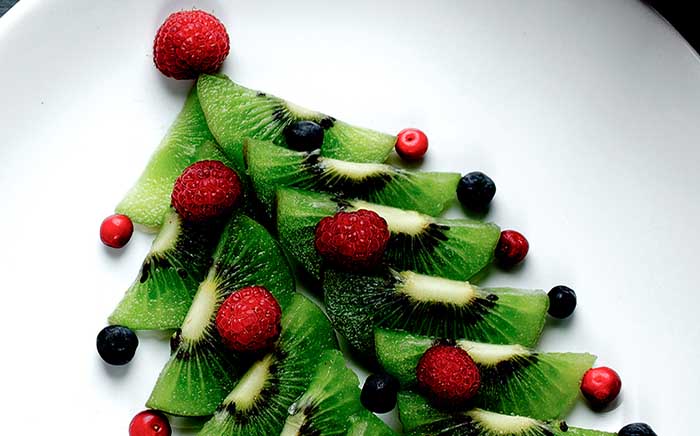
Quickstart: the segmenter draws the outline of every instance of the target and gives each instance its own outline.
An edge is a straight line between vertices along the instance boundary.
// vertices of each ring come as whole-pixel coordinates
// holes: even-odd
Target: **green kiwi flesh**
[[[495,345],[464,340],[448,341],[438,338],[417,335],[399,331],[376,329],[375,334],[376,354],[379,362],[385,371],[397,378],[403,388],[416,388],[416,368],[421,357],[431,347],[438,344],[454,345],[468,352],[479,368],[482,383],[472,406],[499,413],[525,416],[546,420],[563,418],[574,405],[579,396],[580,383],[583,375],[595,362],[595,356],[585,353],[553,353],[537,352],[519,345]]]
[[[255,190],[268,218],[272,220],[275,192],[280,187],[290,187],[330,193],[346,198],[357,198],[384,205],[415,211],[433,216],[439,216],[453,203],[460,174],[456,173],[424,172],[410,171],[384,164],[368,163],[357,163],[322,157],[319,150],[311,152],[300,152],[277,146],[270,142],[247,139],[244,147],[247,166]]]
[[[331,269],[326,271],[322,285],[327,311],[334,327],[356,349],[366,355],[374,355],[374,327],[403,330],[413,333],[450,339],[467,338],[474,341],[501,344],[522,344],[530,348],[537,343],[544,325],[548,304],[547,294],[539,290],[519,290],[508,288],[480,288],[465,282],[424,275],[409,271],[397,271],[387,268],[371,274],[349,273]]]
[[[209,129],[202,111],[196,90],[194,87],[189,94],[181,111],[156,150],[151,157],[146,167],[136,182],[117,206],[115,212],[129,216],[132,221],[156,232],[161,225],[171,202],[171,194],[175,180],[186,167],[197,161],[210,159],[221,160],[215,145],[215,140]]]
[[[154,330],[175,329],[181,325],[191,304],[199,283],[203,280],[211,262],[211,257],[219,238],[222,226],[220,222],[211,221],[203,223],[195,223],[182,220],[173,209],[168,209],[166,218],[143,263],[138,275],[108,320],[111,325],[121,325],[136,330]]]
[[[322,260],[314,248],[315,228],[320,220],[339,211],[372,210],[387,220],[391,236],[384,258],[386,264],[399,270],[408,270],[458,280],[468,280],[480,273],[492,262],[495,247],[500,236],[500,229],[494,224],[464,219],[448,219],[436,218],[413,211],[408,211],[358,200],[345,200],[323,193],[282,188],[277,191],[277,229],[281,244],[311,276],[318,280],[321,276]]]
[[[204,436],[236,435],[247,436],[263,436],[280,433],[289,407],[304,391],[308,385],[319,356],[326,350],[338,348],[334,332],[325,314],[313,303],[301,294],[296,294],[290,304],[283,313],[281,337],[275,349],[252,365],[233,389],[218,407],[215,414],[204,426],[199,435]]]
[[[285,258],[275,240],[260,224],[241,214],[235,214],[229,221],[215,250],[213,263],[204,280],[200,284],[181,328],[181,340],[162,371],[147,403],[148,407],[175,415],[190,416],[210,416],[233,388],[237,380],[250,365],[246,358],[227,349],[222,345],[214,322],[219,306],[232,292],[247,286],[264,286],[274,295],[283,310],[288,306],[294,293],[294,280]]]
[[[431,406],[425,398],[412,392],[400,392],[398,398],[398,404],[400,419],[404,427],[405,434],[409,436],[615,436],[611,433],[570,427],[563,421],[541,421],[527,417],[512,415],[499,414],[481,409],[476,409],[460,412],[444,412]]]
[[[395,432],[374,414],[368,411],[364,411],[364,412],[350,417],[349,420],[350,426],[345,436],[394,436],[398,434]]]
[[[345,360],[341,352],[332,350],[323,353],[319,358],[318,366],[307,389],[290,407],[280,435],[285,436],[337,436],[345,435],[350,424],[348,419],[354,415],[360,413],[364,410],[359,399],[360,394],[359,381],[356,375],[345,366]]]

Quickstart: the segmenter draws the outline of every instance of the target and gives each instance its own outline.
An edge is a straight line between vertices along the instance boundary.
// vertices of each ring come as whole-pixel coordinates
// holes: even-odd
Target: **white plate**
[[[700,101],[700,64],[695,54],[663,20],[636,1],[578,1],[529,0],[377,3],[367,0],[331,4],[318,0],[279,2],[198,2],[196,6],[216,13],[229,28],[233,50],[224,67],[234,80],[284,97],[351,122],[389,132],[416,125],[430,134],[431,149],[423,168],[462,171],[481,169],[494,177],[499,190],[489,219],[523,232],[531,241],[531,253],[523,267],[510,274],[494,272],[486,283],[545,288],[564,282],[578,291],[580,307],[571,322],[549,323],[541,345],[546,350],[592,351],[621,374],[625,388],[621,404],[609,413],[595,414],[581,403],[568,419],[571,424],[615,431],[626,421],[648,420],[662,436],[688,434],[698,402],[699,293],[694,278],[698,262]],[[124,435],[131,417],[140,410],[168,354],[167,340],[144,334],[135,360],[125,368],[108,368],[95,352],[95,336],[138,269],[151,237],[139,232],[122,252],[109,251],[99,243],[98,225],[134,181],[183,102],[189,83],[164,79],[152,65],[151,46],[155,30],[168,13],[195,4],[188,1],[23,0],[0,20],[0,179],[2,206],[1,295],[3,434]]]

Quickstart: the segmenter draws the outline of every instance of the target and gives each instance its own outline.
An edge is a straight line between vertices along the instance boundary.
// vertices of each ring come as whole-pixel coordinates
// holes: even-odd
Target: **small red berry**
[[[219,161],[205,160],[194,163],[186,168],[180,176],[176,179],[171,198],[172,204],[181,217],[189,221],[202,221],[227,214],[233,209],[242,191],[242,185],[236,172]]]
[[[418,129],[412,128],[407,128],[398,133],[395,148],[401,158],[412,161],[421,159],[426,154],[428,147],[428,139],[424,132]]]
[[[458,347],[447,345],[437,345],[428,349],[421,358],[417,366],[416,373],[419,387],[436,405],[446,407],[459,407],[474,397],[478,392],[481,381],[479,369],[476,364],[466,351]]]
[[[216,326],[224,344],[229,348],[241,352],[256,352],[271,348],[279,337],[281,329],[281,309],[275,297],[264,287],[256,286],[251,286],[239,290],[230,295],[219,308],[216,318]]]
[[[155,410],[145,410],[134,416],[129,426],[129,436],[170,436],[172,431],[170,425],[166,416],[160,412]]]
[[[519,232],[512,230],[504,230],[501,234],[495,250],[495,256],[498,262],[506,268],[511,267],[521,262],[526,256],[529,250],[529,244],[526,238]]]
[[[622,383],[619,375],[615,371],[608,367],[600,367],[587,370],[582,379],[581,389],[582,393],[594,408],[602,408],[606,406],[616,399],[621,390]]]
[[[380,264],[382,258],[390,237],[390,233],[386,220],[373,211],[361,209],[355,212],[339,212],[332,216],[323,218],[318,224],[315,231],[315,246],[319,254],[330,264],[341,269],[353,271],[364,269],[372,269]]]
[[[165,21],[158,30],[154,40],[153,56],[155,65],[164,75],[177,79],[194,79],[201,73],[214,73],[219,69],[230,50],[229,37],[225,28],[219,20],[211,14],[198,10],[191,10],[173,13]]]
[[[120,214],[115,214],[109,216],[102,221],[100,228],[100,237],[103,243],[108,246],[114,248],[121,248],[128,243],[133,233],[134,228],[132,222],[128,216]]]

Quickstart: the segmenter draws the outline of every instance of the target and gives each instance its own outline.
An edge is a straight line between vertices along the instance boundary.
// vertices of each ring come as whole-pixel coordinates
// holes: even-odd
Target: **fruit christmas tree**
[[[543,291],[475,286],[495,259],[507,267],[522,261],[529,247],[524,236],[483,221],[440,217],[456,198],[467,208],[483,211],[495,194],[495,183],[485,175],[410,171],[383,163],[394,145],[402,158],[415,159],[427,151],[427,136],[414,128],[393,136],[354,126],[259,91],[248,89],[215,72],[229,51],[228,38],[219,20],[198,10],[173,14],[157,33],[154,52],[157,67],[170,77],[198,78],[182,110],[138,181],[116,209],[139,224],[159,231],[135,279],[98,337],[98,351],[108,364],[127,364],[139,343],[132,329],[174,330],[170,354],[146,404],[155,411],[136,415],[130,432],[170,429],[166,414],[199,418],[202,435],[315,435],[381,436],[397,434],[375,415],[397,408],[406,435],[525,436],[605,436],[611,433],[569,427],[564,421],[596,358],[590,354],[540,352],[535,350],[548,316],[569,317],[575,306],[575,292],[559,286],[546,295]],[[121,215],[105,227],[103,241],[121,248],[134,229],[115,224],[129,219]],[[339,349],[336,333],[348,343],[346,353],[376,371],[362,386]],[[321,286],[321,307],[297,291],[296,282],[304,277]],[[295,278],[295,265],[305,274]]]

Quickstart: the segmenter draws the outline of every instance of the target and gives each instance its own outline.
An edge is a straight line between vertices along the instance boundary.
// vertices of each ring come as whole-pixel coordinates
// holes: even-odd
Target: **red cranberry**
[[[505,267],[511,267],[521,262],[527,255],[529,248],[529,244],[526,238],[519,232],[512,230],[506,230],[501,233],[495,252],[495,257],[500,264]]]
[[[600,367],[588,370],[584,375],[581,386],[582,393],[594,408],[602,408],[606,406],[616,399],[620,392],[622,384],[619,376],[613,369],[606,367]]]
[[[104,219],[100,227],[100,237],[103,243],[108,246],[114,248],[121,248],[127,244],[133,233],[134,228],[132,222],[128,216],[120,214],[114,214]]]
[[[153,410],[145,410],[134,416],[129,426],[129,436],[170,436],[172,431],[167,418],[161,412]]]
[[[424,132],[418,129],[412,128],[407,128],[398,133],[395,147],[396,151],[402,159],[413,161],[421,159],[427,151],[428,147],[428,139]]]

